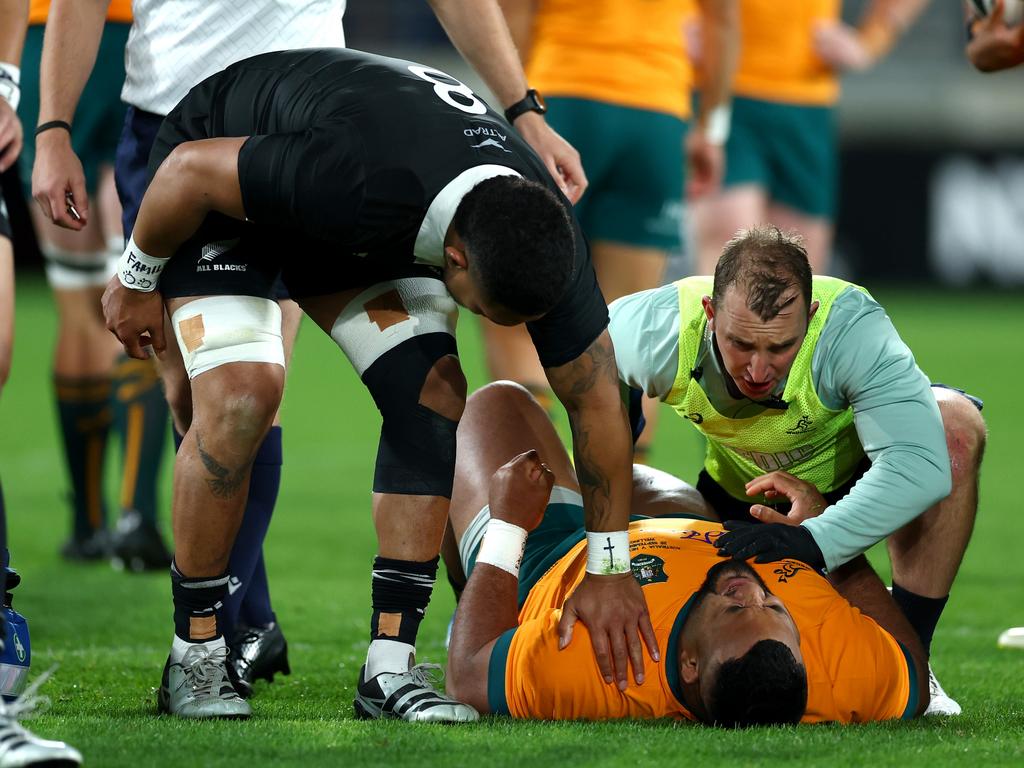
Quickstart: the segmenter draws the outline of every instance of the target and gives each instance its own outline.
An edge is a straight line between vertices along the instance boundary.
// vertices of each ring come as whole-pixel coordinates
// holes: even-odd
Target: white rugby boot
[[[238,693],[230,680],[227,667],[229,650],[222,639],[216,642],[188,644],[179,662],[173,664],[169,656],[164,669],[162,682],[158,694],[158,709],[163,712],[190,719],[244,719],[251,716],[251,707]]]
[[[961,706],[945,692],[934,673],[930,664],[928,665],[929,679],[930,703],[924,714],[925,717],[938,716],[957,716],[961,714],[962,710]]]
[[[0,697],[0,768],[23,768],[29,766],[79,766],[82,762],[81,754],[74,748],[63,742],[42,739],[28,730],[18,722],[18,716],[29,715],[38,707],[48,705],[48,698],[35,696],[35,691],[49,675],[48,671],[40,676],[18,699],[11,703],[7,703]]]
[[[473,722],[479,719],[479,714],[474,708],[451,698],[438,690],[443,674],[439,664],[420,664],[411,667],[408,671],[399,673],[382,673],[365,681],[365,666],[361,667],[354,706],[356,716],[361,719],[400,719],[410,722],[427,722],[450,723]]]

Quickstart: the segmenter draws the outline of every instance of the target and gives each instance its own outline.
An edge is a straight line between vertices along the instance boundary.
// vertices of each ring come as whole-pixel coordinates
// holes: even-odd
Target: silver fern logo
[[[200,261],[207,262],[211,262],[238,244],[240,238],[235,238],[230,240],[217,241],[209,243],[203,246]]]

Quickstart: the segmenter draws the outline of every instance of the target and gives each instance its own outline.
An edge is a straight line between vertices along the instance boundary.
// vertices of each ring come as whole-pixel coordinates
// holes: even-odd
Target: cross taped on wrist
[[[608,531],[604,532],[586,532],[588,549],[586,571],[591,574],[600,575],[608,575],[626,573],[630,571],[629,543],[629,536],[628,531]]]
[[[117,265],[117,276],[122,285],[128,288],[144,292],[150,292],[156,289],[160,275],[169,259],[153,257],[143,251],[135,244],[134,237],[131,237]]]
[[[518,578],[527,536],[526,530],[518,526],[497,519],[491,518],[488,522],[476,559],[477,564],[486,563],[505,571]]]

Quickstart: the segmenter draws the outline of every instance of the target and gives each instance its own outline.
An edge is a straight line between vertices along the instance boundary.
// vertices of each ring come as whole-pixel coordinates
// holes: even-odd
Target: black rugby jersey
[[[558,366],[577,358],[607,326],[608,314],[592,268],[588,247],[571,209],[538,157],[507,123],[464,84],[427,65],[344,49],[308,49],[264,54],[237,63],[197,85],[166,117],[150,158],[150,176],[175,145],[192,139],[251,135],[241,149],[237,166],[246,216],[258,227],[291,230],[299,237],[330,244],[330,249],[296,247],[281,258],[324,258],[326,253],[393,264],[414,262],[414,245],[426,211],[438,192],[465,170],[483,165],[504,166],[553,190],[569,209],[576,240],[576,266],[566,294],[547,316],[528,326],[543,365]],[[436,254],[419,254],[419,261],[442,266],[444,253],[439,246]]]

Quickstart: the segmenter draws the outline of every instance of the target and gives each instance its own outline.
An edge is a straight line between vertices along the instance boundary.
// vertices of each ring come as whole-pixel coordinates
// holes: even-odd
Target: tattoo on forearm
[[[600,381],[607,381],[618,387],[614,349],[609,336],[605,332],[592,343],[588,349],[569,365],[568,378],[570,385],[567,394],[571,397],[578,397],[586,394]]]
[[[243,486],[248,477],[251,461],[233,471],[219,462],[209,453],[204,448],[202,439],[198,432],[196,436],[199,456],[208,472],[214,477],[207,478],[206,481],[213,495],[219,498],[228,499],[236,495]]]
[[[593,455],[594,447],[588,426],[578,423],[575,418],[569,417],[573,438],[575,468],[588,515],[586,522],[589,528],[597,521],[605,517],[610,508],[611,496],[610,479],[604,475],[599,464]]]

